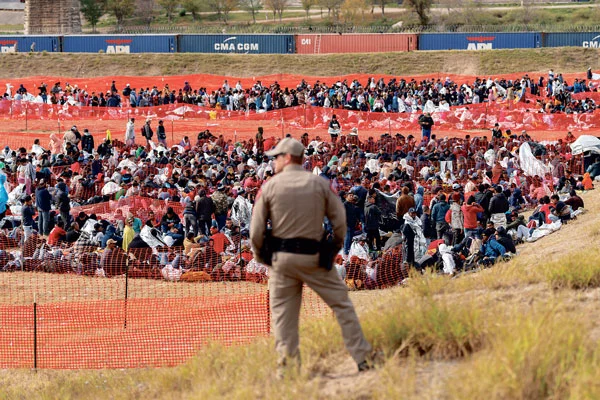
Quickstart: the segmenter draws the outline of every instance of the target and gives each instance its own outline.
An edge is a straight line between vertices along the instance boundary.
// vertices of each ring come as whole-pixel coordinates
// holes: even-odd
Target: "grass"
[[[276,72],[315,76],[335,76],[361,73],[377,75],[382,74],[402,75],[455,73],[484,76],[503,73],[545,71],[551,68],[564,73],[581,72],[585,65],[600,70],[600,50],[585,48],[546,48],[530,50],[500,50],[475,52],[455,51],[363,54],[312,55],[229,55],[207,54],[147,54],[143,55],[71,54],[10,54],[0,58],[0,67],[6,80],[27,76],[58,76],[75,78],[79,77],[116,76],[126,75],[139,76],[183,75],[193,73],[200,74],[204,73],[243,77],[269,75]],[[522,59],[527,59],[526,67],[522,64]]]
[[[499,326],[491,341],[489,348],[474,356],[458,368],[454,379],[448,381],[448,390],[451,398],[530,399],[555,398],[569,398],[571,386],[577,370],[593,362],[590,349],[594,347],[586,336],[586,325],[582,317],[555,312],[551,306],[547,311],[531,316],[513,314],[511,319]]]
[[[600,287],[600,263],[598,263],[600,252],[597,248],[591,248],[588,252],[582,253],[572,254],[567,257],[564,257],[547,265],[544,270],[545,276],[552,288],[557,289],[587,289]]]

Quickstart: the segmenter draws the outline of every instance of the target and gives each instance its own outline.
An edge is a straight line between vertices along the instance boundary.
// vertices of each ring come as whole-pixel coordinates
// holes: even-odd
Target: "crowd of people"
[[[267,137],[260,126],[252,139],[234,143],[232,139],[203,130],[193,139],[186,137],[179,143],[169,143],[160,136],[160,121],[157,141],[150,119],[137,129],[133,118],[125,126],[125,141],[107,139],[97,144],[86,129],[82,135],[75,126],[60,138],[54,135],[49,149],[42,148],[37,140],[32,147],[0,150],[0,220],[0,268],[7,271],[40,269],[112,276],[123,274],[128,267],[132,275],[179,280],[267,279],[268,269],[253,260],[248,237],[253,205],[263,183],[274,176],[274,161],[264,153],[275,146],[279,139]],[[399,283],[410,268],[436,268],[447,274],[494,263],[516,253],[516,246],[523,241],[533,241],[553,231],[582,212],[584,205],[577,191],[593,189],[593,180],[600,171],[600,160],[593,160],[584,166],[581,158],[572,157],[569,144],[576,140],[570,132],[557,142],[543,144],[533,141],[525,131],[518,135],[508,134],[496,126],[489,137],[437,138],[429,125],[422,136],[383,133],[379,138],[342,135],[325,139],[304,134],[300,139],[305,147],[303,167],[329,181],[332,190],[343,199],[348,227],[343,249],[334,264],[343,280],[356,289]],[[533,211],[526,220],[521,212],[526,209]],[[95,206],[109,203],[111,210]]]
[[[43,83],[32,91],[20,85],[13,94],[12,86],[8,84],[4,99],[25,100],[50,104],[65,104],[96,107],[145,107],[169,104],[190,104],[226,110],[240,110],[267,111],[306,104],[319,107],[378,112],[410,112],[440,110],[447,110],[452,106],[458,106],[503,100],[518,101],[530,96],[535,100],[540,111],[551,113],[559,112],[574,113],[593,111],[597,106],[593,98],[573,99],[572,94],[584,93],[598,90],[593,72],[589,68],[585,77],[577,78],[572,82],[567,82],[563,75],[550,70],[546,76],[532,77],[525,73],[520,79],[488,78],[475,78],[473,82],[461,84],[454,82],[449,78],[433,78],[420,80],[399,78],[386,79],[370,77],[366,82],[343,80],[332,82],[317,81],[311,84],[303,80],[294,87],[283,87],[276,81],[267,85],[258,80],[250,87],[243,87],[240,81],[232,85],[225,79],[220,88],[193,87],[186,81],[183,87],[175,89],[166,84],[149,87],[119,87],[113,80],[110,90],[95,92],[67,83],[63,86],[57,81],[50,87]]]

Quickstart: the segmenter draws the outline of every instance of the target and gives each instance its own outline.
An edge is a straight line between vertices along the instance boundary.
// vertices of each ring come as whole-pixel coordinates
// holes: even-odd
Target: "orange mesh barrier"
[[[355,79],[365,84],[369,78],[373,77],[377,79],[382,78],[387,81],[393,78],[402,78],[408,81],[414,79],[418,81],[426,79],[439,79],[443,81],[447,78],[459,84],[475,82],[476,75],[467,75],[440,73],[427,74],[402,76],[394,75],[353,74],[332,76],[310,76],[295,74],[277,74],[249,77],[235,77],[222,75],[204,74],[199,74],[172,76],[110,76],[86,78],[47,76],[36,76],[4,80],[0,84],[11,83],[16,90],[21,83],[30,92],[36,95],[37,89],[42,83],[46,84],[49,90],[55,82],[61,82],[61,87],[65,87],[68,82],[71,87],[76,86],[89,92],[105,92],[110,90],[113,79],[119,92],[128,84],[133,88],[151,88],[156,85],[160,91],[167,84],[171,90],[177,90],[184,87],[186,81],[195,89],[204,87],[210,90],[215,90],[221,87],[226,79],[231,87],[234,87],[239,80],[244,88],[248,88],[259,81],[266,87],[276,82],[283,88],[287,87],[294,88],[303,80],[311,85],[318,80],[330,85],[338,81],[348,80],[350,82]],[[541,76],[547,77],[547,71],[543,72],[524,72],[494,75],[493,78],[512,80],[519,80],[526,74],[536,81]],[[586,72],[579,73],[563,73],[563,78],[571,84],[575,78],[586,79]],[[481,75],[478,77],[484,79],[490,77]]]
[[[411,133],[420,138],[419,114],[362,112],[306,106],[300,106],[261,113],[215,110],[198,107],[186,106],[185,118],[176,114],[181,105],[131,109],[83,108],[70,107],[70,114],[56,114],[52,106],[23,103],[21,109],[35,108],[44,110],[36,114],[22,111],[17,115],[0,111],[3,127],[3,143],[14,149],[23,146],[29,148],[35,139],[39,139],[42,146],[50,146],[52,138],[62,145],[62,135],[74,124],[81,130],[88,128],[95,138],[96,146],[106,137],[106,130],[110,131],[112,138],[123,141],[128,116],[136,116],[136,139],[138,143],[145,142],[139,133],[139,128],[148,115],[152,117],[154,129],[158,118],[164,119],[168,145],[178,144],[187,135],[195,145],[197,133],[207,129],[216,135],[223,134],[226,138],[235,141],[253,138],[258,126],[263,126],[266,137],[281,137],[288,133],[298,137],[307,131],[311,137],[327,135],[328,122],[333,114],[337,115],[345,134],[356,126],[360,138],[365,139],[370,136],[376,137],[385,132]],[[470,133],[477,134],[498,122],[502,129],[511,129],[515,134],[525,129],[536,139],[554,140],[563,136],[565,131],[570,130],[577,134],[600,132],[600,113],[566,114],[546,114],[536,112],[531,105],[520,103],[516,104],[480,104],[454,108],[447,112],[432,113],[435,122],[433,132],[440,132],[445,136],[463,136]]]
[[[115,247],[102,249],[83,233],[73,244],[62,240],[51,244],[34,233],[25,240],[21,228],[4,228],[0,234],[0,285],[4,288],[0,296],[0,368],[44,368],[63,369],[86,368],[132,368],[176,365],[190,358],[204,345],[213,341],[228,345],[243,344],[270,334],[270,322],[266,267],[253,263],[246,239],[231,234],[227,247],[220,248],[215,238],[188,252],[180,246],[139,247],[139,242],[132,241],[127,252],[122,249],[120,239]],[[154,199],[135,198],[118,203],[98,204],[85,210],[99,215],[112,208],[127,209],[137,216],[144,217],[149,208],[158,211],[161,202]],[[313,292],[306,290],[302,313],[313,317],[326,314],[326,308]]]

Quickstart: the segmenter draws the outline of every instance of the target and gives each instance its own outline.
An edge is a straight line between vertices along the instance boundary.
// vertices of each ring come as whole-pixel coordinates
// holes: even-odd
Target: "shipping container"
[[[60,52],[60,37],[56,36],[0,36],[0,53],[23,52],[40,52],[44,51],[49,52]]]
[[[63,37],[63,51],[69,53],[97,53],[101,51],[105,53],[173,53],[177,51],[177,35],[70,35]]]
[[[575,47],[598,48],[600,47],[600,32],[574,33],[564,33],[543,33],[543,47],[564,47],[568,46]]]
[[[250,35],[179,35],[179,52],[184,53],[227,53],[254,54],[283,54],[294,53],[294,35],[288,35],[254,34]]]
[[[537,32],[509,33],[500,33],[494,32],[490,33],[484,32],[482,33],[427,33],[419,35],[419,50],[478,50],[501,49],[532,48],[537,48],[542,46],[541,33]]]
[[[417,34],[307,34],[301,35],[296,35],[296,52],[299,54],[320,54],[343,53],[363,53],[386,52],[401,52],[417,50]]]

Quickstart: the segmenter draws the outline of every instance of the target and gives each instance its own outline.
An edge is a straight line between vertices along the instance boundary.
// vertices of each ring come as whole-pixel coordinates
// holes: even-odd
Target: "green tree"
[[[262,1],[260,0],[241,0],[240,3],[241,7],[245,10],[251,13],[253,19],[253,23],[256,23],[256,16],[259,10],[262,9]]]
[[[182,5],[186,11],[191,13],[194,22],[196,22],[203,2],[203,0],[183,0]]]
[[[116,18],[117,22],[117,26],[119,29],[122,27],[124,19],[132,15],[135,10],[135,0],[108,0],[107,4],[107,8],[108,12],[112,14]]]
[[[172,17],[176,9],[179,5],[179,0],[158,0],[158,4],[165,10],[168,20],[169,25],[172,21]]]
[[[305,10],[306,14],[306,18],[309,19],[310,17],[310,9],[314,6],[316,5],[317,1],[315,0],[302,0],[301,5],[304,10]]]
[[[288,0],[265,0],[265,4],[266,8],[267,8],[273,12],[274,20],[276,16],[279,16],[280,22],[282,19],[282,15],[284,10],[288,4]]]
[[[430,9],[434,0],[405,0],[404,4],[410,9],[411,9],[418,15],[420,25],[424,26],[428,24],[430,19]]]
[[[93,33],[96,33],[96,26],[100,18],[105,14],[106,10],[106,0],[80,0],[81,8],[81,12],[84,16],[86,20],[90,23],[93,29]]]

